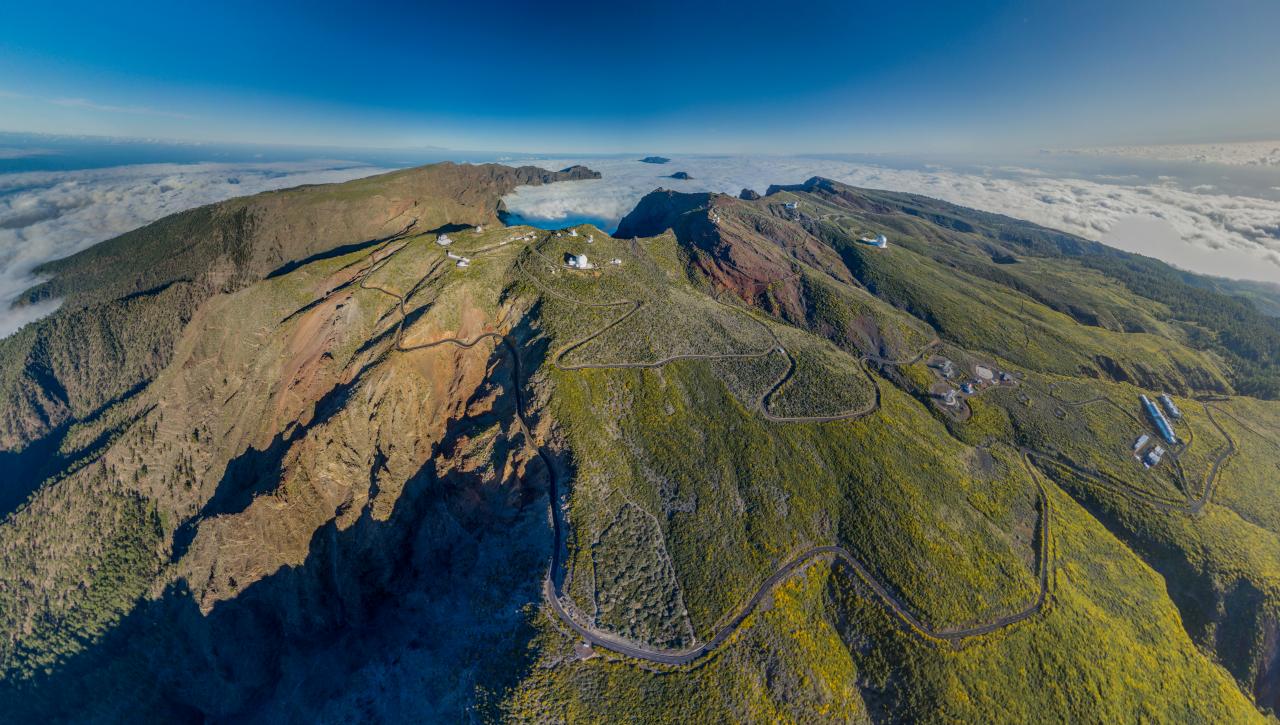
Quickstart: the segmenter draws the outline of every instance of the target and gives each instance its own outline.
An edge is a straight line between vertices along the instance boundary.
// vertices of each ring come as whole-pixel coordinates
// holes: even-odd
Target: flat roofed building
[[[1142,404],[1149,416],[1152,420],[1161,436],[1170,444],[1177,444],[1177,438],[1172,429],[1171,425],[1165,417],[1159,407],[1144,394],[1139,396]]]
[[[1160,402],[1171,418],[1181,419],[1181,412],[1172,399],[1166,394],[1162,393],[1159,397]]]

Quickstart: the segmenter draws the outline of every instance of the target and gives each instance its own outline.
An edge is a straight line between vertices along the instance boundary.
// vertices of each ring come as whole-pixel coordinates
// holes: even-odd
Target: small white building
[[[575,229],[570,229],[569,234],[570,237],[577,237],[578,235],[577,230]]]
[[[446,253],[448,258],[454,260],[460,260],[464,258],[450,251]]]
[[[1136,452],[1140,451],[1150,439],[1148,434],[1141,434],[1137,439],[1134,444],[1133,449]]]
[[[571,268],[580,269],[590,269],[591,266],[586,255],[584,254],[566,254],[566,265]]]
[[[454,241],[446,234],[440,234],[437,238],[436,243],[441,246],[449,246]]]
[[[955,364],[950,360],[944,358],[930,365],[934,367],[946,378],[950,378],[954,376],[956,372]]]
[[[610,261],[611,266],[612,265],[618,266],[622,264],[622,260],[619,258],[615,258]]]
[[[593,239],[593,235],[587,235],[586,240],[587,244],[592,244],[594,240]]]
[[[788,210],[796,210],[798,207],[798,201],[791,201],[789,202],[785,202],[784,207]]]
[[[469,258],[460,258],[456,263],[457,268],[465,268],[469,267],[470,263],[470,259]]]
[[[1157,445],[1148,453],[1144,459],[1144,465],[1149,468],[1153,467],[1159,464],[1165,451],[1161,446]]]
[[[870,246],[882,249],[887,248],[887,239],[882,233],[873,238],[869,237],[864,237],[860,238],[860,242]]]

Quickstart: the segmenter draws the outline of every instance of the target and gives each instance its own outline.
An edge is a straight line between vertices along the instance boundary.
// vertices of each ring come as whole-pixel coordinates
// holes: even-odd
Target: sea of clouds
[[[13,308],[11,302],[39,280],[31,273],[40,263],[60,258],[170,214],[228,198],[304,184],[338,182],[386,171],[370,165],[339,161],[319,160],[303,162],[241,163],[145,164],[67,171],[38,171],[0,175],[0,338],[11,334],[23,325],[57,309],[57,301]]]
[[[1280,200],[1215,193],[1213,186],[1181,187],[1171,178],[1144,180],[1136,175],[1116,175],[1109,179],[1062,178],[1042,169],[1023,167],[993,167],[975,171],[942,167],[904,168],[841,160],[771,157],[688,157],[657,166],[628,159],[548,159],[537,162],[550,168],[580,162],[604,173],[602,179],[520,188],[504,199],[510,211],[529,220],[547,220],[591,218],[612,226],[647,193],[658,187],[687,191],[712,191],[736,194],[744,187],[763,193],[770,184],[794,184],[817,175],[858,186],[919,193],[973,208],[1005,214],[1108,243],[1124,250],[1156,257],[1184,269],[1233,278],[1280,282]],[[675,171],[685,171],[694,178],[687,182],[665,177]]]
[[[1190,161],[1199,163],[1241,166],[1280,167],[1280,140],[1198,144],[1174,144],[1098,147],[1074,149],[1063,153],[1095,156],[1112,157],[1116,156],[1173,161]]]

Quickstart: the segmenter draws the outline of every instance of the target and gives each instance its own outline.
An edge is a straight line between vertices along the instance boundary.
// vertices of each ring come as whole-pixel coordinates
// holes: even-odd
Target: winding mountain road
[[[934,628],[915,615],[899,597],[874,577],[871,570],[846,547],[835,545],[818,546],[805,550],[780,566],[758,585],[751,596],[711,638],[695,647],[681,650],[666,650],[645,646],[583,623],[575,614],[577,607],[560,588],[565,566],[566,537],[559,502],[563,475],[548,452],[536,442],[528,421],[521,359],[518,347],[505,334],[495,331],[483,332],[470,339],[451,337],[405,347],[402,338],[406,318],[405,295],[369,282],[368,278],[404,247],[399,247],[359,274],[359,286],[394,297],[399,317],[393,349],[403,353],[449,345],[467,349],[490,339],[505,350],[512,362],[515,423],[524,440],[524,445],[541,460],[548,473],[550,515],[553,532],[553,549],[543,587],[544,597],[553,615],[590,645],[643,661],[669,665],[687,665],[716,652],[779,585],[817,559],[828,557],[850,568],[904,631],[927,644],[958,646],[970,639],[989,634],[1029,619],[1046,606],[1052,569],[1051,510],[1045,486],[1026,454],[1020,459],[1037,487],[1039,513],[1036,524],[1038,591],[1034,600],[1021,610],[985,623],[954,629]],[[784,349],[779,342],[777,348],[749,355],[678,356],[668,359],[736,359],[763,356]],[[759,401],[760,410],[769,419],[783,422],[837,420],[841,417],[786,418],[768,415],[765,405],[768,392]],[[599,306],[633,305],[632,309],[604,329],[614,326],[644,305],[636,300],[612,303],[587,303]],[[612,367],[655,367],[666,362],[636,363]],[[427,279],[441,267],[437,262],[422,280]],[[875,406],[879,404],[879,389],[877,385]],[[911,358],[917,361],[928,349]],[[864,366],[864,373],[876,383]]]
[[[533,285],[550,296],[576,306],[590,308],[630,307],[624,314],[583,337],[565,344],[552,356],[552,364],[558,369],[565,371],[660,368],[674,362],[686,360],[720,361],[760,359],[777,353],[786,356],[788,366],[773,383],[753,404],[767,421],[782,423],[821,423],[855,419],[874,413],[880,407],[881,393],[877,380],[865,367],[866,361],[891,362],[881,358],[864,354],[859,360],[859,366],[873,390],[873,396],[866,406],[822,415],[800,416],[781,416],[770,411],[769,401],[794,373],[797,365],[794,357],[785,347],[772,328],[749,313],[721,301],[716,293],[710,296],[712,300],[735,313],[745,315],[764,330],[771,342],[766,348],[755,352],[739,353],[690,353],[678,354],[651,361],[615,361],[599,363],[564,363],[563,358],[574,350],[583,346],[624,322],[645,307],[646,303],[640,300],[620,300],[600,303],[575,299],[550,288],[517,261],[516,267]],[[555,264],[530,245],[530,251],[554,268]],[[936,343],[936,339],[913,357],[917,360]]]
[[[954,629],[933,628],[916,616],[900,598],[877,580],[869,569],[847,548],[836,545],[817,546],[804,551],[778,568],[758,586],[752,595],[710,639],[696,647],[680,650],[662,650],[645,646],[581,624],[566,608],[563,594],[557,591],[550,576],[544,581],[544,594],[551,608],[561,620],[588,643],[630,657],[667,665],[687,665],[712,653],[729,639],[777,586],[816,559],[829,557],[850,568],[865,586],[873,592],[898,626],[918,639],[937,645],[959,646],[967,640],[995,632],[1031,618],[1042,610],[1047,601],[1052,563],[1050,545],[1050,511],[1046,491],[1033,467],[1023,461],[1037,486],[1040,513],[1037,524],[1040,546],[1037,552],[1038,591],[1034,600],[1021,610],[986,623]]]

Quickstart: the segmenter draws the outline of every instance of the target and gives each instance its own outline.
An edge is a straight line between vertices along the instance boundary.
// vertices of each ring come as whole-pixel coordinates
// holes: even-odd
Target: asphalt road
[[[706,642],[686,650],[661,650],[647,647],[583,625],[568,612],[549,575],[544,584],[544,596],[556,616],[589,644],[627,656],[661,664],[678,665],[689,664],[710,654],[719,647],[740,627],[742,623],[778,585],[813,560],[828,556],[852,569],[894,617],[902,629],[922,640],[935,644],[960,645],[966,640],[995,632],[1031,618],[1042,610],[1047,599],[1052,565],[1050,545],[1050,510],[1045,489],[1038,475],[1024,459],[1024,463],[1037,486],[1040,507],[1037,561],[1039,589],[1035,599],[1022,610],[985,623],[957,629],[936,629],[918,619],[899,598],[876,579],[868,568],[847,549],[837,545],[818,546],[807,550],[781,566],[762,582],[744,606]]]
[[[739,314],[746,314],[764,330],[772,343],[761,351],[745,353],[691,353],[674,355],[651,361],[630,362],[625,361],[567,364],[563,362],[564,356],[624,322],[646,306],[641,300],[621,300],[601,303],[578,300],[551,289],[517,263],[517,266],[529,281],[545,293],[568,303],[583,307],[595,308],[630,307],[624,314],[587,335],[563,346],[552,356],[552,364],[563,371],[578,371],[592,369],[645,369],[662,367],[676,361],[689,360],[713,361],[759,359],[772,354],[782,354],[787,357],[788,367],[754,404],[765,419],[781,423],[820,423],[854,419],[871,414],[879,409],[881,394],[877,380],[866,370],[865,363],[908,364],[919,359],[939,342],[936,338],[906,361],[896,361],[864,354],[859,361],[864,374],[874,389],[874,397],[863,407],[824,415],[804,416],[781,416],[770,412],[768,401],[796,370],[796,361],[769,326],[744,311],[720,301],[718,295],[711,295],[714,301]],[[530,246],[534,254],[552,267],[556,264]],[[797,277],[793,275],[778,282],[784,281]]]
[[[553,550],[543,588],[544,597],[555,616],[588,644],[629,657],[660,664],[685,665],[708,655],[725,643],[776,586],[817,558],[829,557],[851,568],[904,630],[921,640],[935,644],[959,645],[966,640],[1000,630],[1030,618],[1042,610],[1047,599],[1052,564],[1051,555],[1050,505],[1043,484],[1025,454],[1022,461],[1035,482],[1039,497],[1037,570],[1040,588],[1034,600],[1022,610],[982,624],[958,629],[936,629],[923,622],[850,551],[839,545],[816,546],[805,551],[780,566],[760,584],[745,604],[708,641],[686,650],[663,650],[647,647],[581,623],[565,605],[568,599],[557,583],[563,579],[565,542],[565,527],[559,505],[561,473],[548,453],[536,443],[527,419],[521,358],[517,346],[501,332],[484,332],[471,339],[447,338],[407,347],[401,343],[405,318],[404,295],[367,282],[367,278],[400,250],[395,249],[358,275],[361,288],[377,290],[396,299],[399,316],[394,349],[405,352],[447,345],[469,348],[491,338],[508,353],[513,365],[517,426],[530,450],[541,459],[548,472],[550,512],[553,535]],[[659,362],[612,365],[590,365],[561,368],[566,370],[608,367],[655,367],[679,359],[730,359],[761,356],[780,351],[786,353],[794,368],[794,360],[780,343],[766,351],[750,354],[675,356]],[[633,305],[625,315],[588,337],[563,349],[558,356],[626,319],[644,305],[636,300],[607,303],[584,303],[600,307]],[[760,398],[758,406],[767,419],[785,422],[805,422],[842,419],[852,415],[784,418],[769,415],[764,402],[786,376]],[[872,409],[855,414],[864,415],[879,406],[879,386]],[[907,361],[920,359],[933,344]],[[864,371],[875,386],[875,379],[864,367]],[[778,338],[765,326],[775,343]],[[878,362],[898,364],[877,358]],[[427,276],[439,269],[437,264]]]

